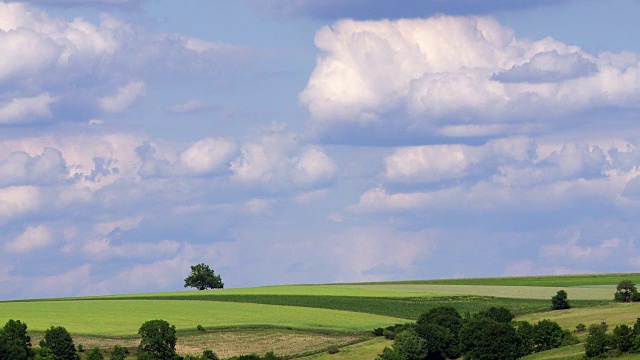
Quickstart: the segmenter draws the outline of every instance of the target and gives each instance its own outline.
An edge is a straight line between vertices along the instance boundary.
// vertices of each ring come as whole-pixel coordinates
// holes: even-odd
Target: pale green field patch
[[[379,337],[360,343],[341,348],[339,352],[335,354],[329,354],[325,352],[321,354],[313,355],[308,357],[304,357],[303,359],[324,360],[371,360],[376,358],[378,354],[382,353],[384,348],[392,345],[392,341],[384,339],[383,337]]]
[[[320,329],[342,331],[367,331],[376,327],[391,325],[405,320],[390,317],[361,313],[323,309],[241,303],[177,300],[76,300],[70,301],[18,302],[0,303],[0,322],[4,323],[9,319],[17,319],[27,324],[30,331],[43,331],[53,325],[63,326],[73,334],[104,336],[120,336],[135,335],[143,322],[154,319],[162,319],[167,321],[178,329],[194,329],[198,324],[207,327],[216,327],[266,325],[306,329]]]
[[[544,319],[548,319],[556,322],[565,329],[574,330],[577,325],[581,323],[587,326],[594,324],[599,324],[604,321],[608,324],[610,330],[617,325],[627,324],[632,325],[640,315],[640,303],[611,303],[605,305],[593,307],[579,308],[531,314],[518,317],[517,320],[523,320],[531,322],[536,322]]]
[[[567,288],[523,286],[497,286],[475,285],[432,285],[410,284],[386,284],[382,285],[354,285],[359,288],[370,291],[375,290],[395,291],[399,293],[405,292],[415,294],[411,296],[421,296],[418,294],[440,294],[440,296],[450,296],[471,295],[525,299],[550,299],[560,290],[565,290],[568,294],[568,300],[613,300],[615,289],[598,287],[575,287]]]

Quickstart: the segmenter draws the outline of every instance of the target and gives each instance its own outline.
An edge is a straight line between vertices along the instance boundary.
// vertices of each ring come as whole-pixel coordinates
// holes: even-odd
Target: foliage
[[[547,319],[545,319],[534,325],[533,338],[533,352],[539,352],[548,350],[559,347],[561,346],[564,337],[564,333],[561,327],[556,323]]]
[[[598,325],[594,324],[589,327],[589,333],[586,340],[585,345],[585,358],[598,358],[604,356],[606,352],[611,349],[611,339],[606,333],[607,328],[606,325]]]
[[[338,347],[339,346],[332,345],[327,349],[327,353],[331,354],[335,354],[339,352],[340,351]]]
[[[28,360],[36,357],[31,345],[31,339],[27,334],[27,325],[21,322],[22,321],[9,320],[0,331],[0,360]]]
[[[101,351],[100,351],[99,347],[94,347],[87,355],[85,358],[85,360],[104,360],[104,358]]]
[[[191,267],[191,273],[188,277],[184,279],[185,282],[184,287],[193,287],[199,290],[214,289],[221,289],[225,286],[221,280],[220,275],[215,275],[214,270],[204,263],[200,263]]]
[[[56,360],[78,360],[79,358],[71,336],[65,328],[61,326],[53,326],[45,331],[44,337],[40,342],[40,347],[50,349],[53,355]]]
[[[568,295],[566,291],[564,290],[559,290],[556,295],[552,297],[551,302],[552,300],[552,310],[561,310],[568,309],[571,307],[567,299]]]
[[[515,316],[507,309],[502,307],[491,307],[491,308],[479,312],[477,316],[485,317],[494,321],[502,323],[510,323]]]
[[[460,332],[460,341],[464,358],[471,360],[510,360],[519,358],[521,354],[520,342],[515,329],[511,324],[495,321],[489,318],[481,316],[469,319],[463,326]]]
[[[141,337],[141,341],[139,347],[139,351],[141,355],[138,359],[177,360],[181,359],[175,352],[176,339],[176,327],[163,320],[151,320],[142,324],[138,332]]]
[[[377,360],[424,360],[428,354],[428,349],[426,341],[415,333],[415,331],[409,329],[401,332],[397,335],[391,348],[385,347],[382,353],[377,358]]]
[[[111,351],[110,354],[110,360],[125,360],[128,354],[129,354],[129,350],[128,348],[117,345],[115,345]]]
[[[616,291],[614,295],[614,300],[618,302],[625,302],[640,301],[640,296],[633,281],[629,280],[622,280],[617,286]]]
[[[622,353],[629,352],[633,349],[633,345],[635,336],[634,332],[632,328],[626,325],[620,325],[615,327],[612,333],[611,338],[611,343],[612,347]]]
[[[586,331],[587,328],[585,324],[581,323],[579,323],[575,328],[575,332],[582,332]]]
[[[36,348],[34,352],[35,352],[35,360],[57,360],[52,350],[48,348]]]

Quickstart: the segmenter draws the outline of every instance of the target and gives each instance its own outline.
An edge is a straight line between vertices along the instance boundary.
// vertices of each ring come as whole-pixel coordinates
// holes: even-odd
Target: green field
[[[275,286],[207,291],[187,291],[59,299],[44,299],[0,302],[0,323],[15,318],[26,323],[36,343],[43,331],[53,325],[64,325],[81,344],[109,348],[115,344],[135,348],[137,341],[137,330],[144,321],[161,318],[176,326],[179,336],[177,348],[181,354],[196,354],[209,347],[224,358],[250,352],[261,354],[270,351],[291,357],[311,355],[313,359],[372,359],[391,342],[378,338],[371,339],[370,331],[374,328],[412,321],[431,308],[444,305],[452,306],[462,313],[473,313],[495,306],[508,308],[522,320],[533,322],[548,318],[571,330],[579,323],[590,324],[605,321],[612,327],[618,324],[632,324],[640,314],[640,304],[615,304],[611,302],[617,283],[624,279],[640,282],[640,274],[618,274],[435,280],[374,283]],[[582,344],[538,355],[529,359],[575,359],[583,354]],[[573,309],[553,312],[549,311],[551,297],[561,288],[567,291]],[[341,347],[338,354],[326,354],[327,347],[332,345]],[[207,329],[205,333],[194,330],[199,324]]]
[[[400,319],[370,314],[323,309],[226,302],[171,300],[79,300],[69,301],[17,302],[4,303],[0,305],[0,322],[4,323],[10,319],[19,319],[27,324],[32,331],[43,331],[52,325],[61,325],[74,334],[104,336],[134,336],[143,322],[152,319],[163,319],[176,326],[178,330],[194,329],[199,325],[206,327],[220,327],[265,325],[303,329],[313,329],[347,331],[366,331],[379,326],[386,326],[405,321]]]

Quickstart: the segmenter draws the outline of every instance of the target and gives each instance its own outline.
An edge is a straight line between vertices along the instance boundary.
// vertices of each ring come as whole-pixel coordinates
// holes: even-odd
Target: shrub
[[[376,336],[383,336],[384,329],[380,327],[373,329],[373,334]]]
[[[552,297],[552,310],[561,310],[568,309],[571,307],[567,299],[568,296],[566,291],[562,290],[559,290],[556,295]]]
[[[339,348],[337,346],[333,345],[334,346],[330,346],[327,351],[328,354],[335,354],[339,352]]]
[[[100,347],[94,347],[87,355],[85,359],[86,360],[104,360],[104,358],[99,348]]]
[[[197,325],[196,329],[201,332],[206,332],[206,329],[201,325]]]
[[[576,326],[575,331],[576,332],[582,332],[586,331],[586,325],[582,323],[580,323]]]
[[[127,356],[130,352],[128,348],[119,346],[120,345],[115,345],[111,351],[110,354],[110,360],[125,360]]]
[[[207,349],[205,350],[204,350],[201,358],[203,359],[201,360],[219,360],[219,359],[216,353],[211,350]]]

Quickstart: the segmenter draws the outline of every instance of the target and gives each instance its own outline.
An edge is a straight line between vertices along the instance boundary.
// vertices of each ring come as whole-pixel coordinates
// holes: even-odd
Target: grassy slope
[[[166,320],[178,329],[193,329],[198,325],[209,327],[267,325],[306,329],[320,329],[344,331],[367,331],[375,327],[395,324],[404,320],[376,315],[333,310],[240,303],[193,301],[171,300],[91,300],[89,301],[57,301],[4,303],[0,305],[0,323],[4,323],[9,319],[19,319],[29,325],[30,331],[42,331],[53,325],[61,325],[74,334],[87,334],[99,336],[128,336],[135,335],[141,324],[148,320],[160,318]]]

